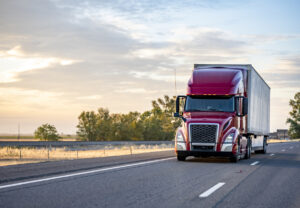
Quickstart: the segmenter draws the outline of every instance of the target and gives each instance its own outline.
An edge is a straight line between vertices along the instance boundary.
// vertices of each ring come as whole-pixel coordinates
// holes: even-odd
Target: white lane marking
[[[253,166],[259,163],[259,161],[256,161],[252,163],[249,165]]]
[[[270,154],[270,156],[274,156],[276,154]]]
[[[20,186],[28,184],[38,183],[41,182],[48,181],[65,178],[83,175],[87,175],[87,174],[103,172],[111,170],[123,169],[125,168],[134,167],[142,165],[155,163],[165,161],[174,159],[176,157],[172,157],[170,158],[160,159],[142,162],[134,163],[132,164],[122,165],[110,167],[98,169],[87,171],[80,172],[71,174],[63,175],[52,177],[45,178],[33,180],[22,182],[12,184],[4,185],[0,186],[0,189],[3,189],[13,187]]]
[[[218,189],[222,187],[222,186],[226,184],[223,182],[219,182],[219,183],[212,187],[198,196],[201,198],[204,198],[209,196],[210,195]]]
[[[280,150],[284,152],[286,150],[284,149]]]
[[[290,149],[293,149],[293,146],[291,146]]]

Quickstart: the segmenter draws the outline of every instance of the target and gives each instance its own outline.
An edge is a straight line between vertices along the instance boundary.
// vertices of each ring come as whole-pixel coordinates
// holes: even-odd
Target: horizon
[[[45,123],[54,125],[59,133],[76,135],[77,118],[82,111],[96,110],[101,107],[109,109],[110,113],[127,113],[131,111],[143,112],[151,109],[151,101],[166,95],[185,94],[186,86],[194,64],[251,64],[271,87],[271,123],[270,132],[289,128],[286,123],[290,110],[289,102],[300,89],[300,30],[299,15],[300,2],[295,0],[281,1],[236,1],[199,1],[193,0],[168,2],[163,0],[155,1],[124,1],[120,0],[113,2],[88,0],[79,2],[51,0],[41,2],[34,1],[1,1],[0,9],[0,134],[18,134],[18,125],[21,125],[20,134],[32,134],[37,127]],[[174,84],[174,75],[176,71],[176,90]]]

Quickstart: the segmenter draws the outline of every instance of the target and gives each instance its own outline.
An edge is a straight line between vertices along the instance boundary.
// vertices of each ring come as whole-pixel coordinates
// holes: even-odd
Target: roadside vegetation
[[[79,122],[77,126],[78,129],[77,134],[80,138],[80,140],[87,141],[127,141],[134,140],[132,141],[143,140],[147,141],[152,140],[172,140],[174,137],[175,131],[181,123],[180,119],[173,117],[173,112],[175,112],[175,105],[176,97],[170,97],[165,94],[164,98],[160,98],[152,101],[152,109],[143,113],[135,112],[130,112],[127,114],[111,114],[108,109],[103,108],[99,108],[97,112],[91,111],[84,111],[78,116]]]
[[[34,137],[42,141],[57,141],[61,138],[58,133],[56,127],[53,125],[48,124],[44,124],[39,127],[38,127],[34,133]]]
[[[300,138],[300,92],[297,92],[294,97],[294,99],[291,99],[289,103],[289,104],[292,108],[292,109],[289,114],[290,114],[290,116],[287,120],[286,122],[290,124],[290,126],[288,132],[289,135],[291,139],[293,139]]]
[[[49,146],[45,147],[0,147],[0,166],[12,165],[25,163],[40,162],[52,160],[82,159],[86,158],[105,157],[113,156],[130,155],[162,151],[169,151],[174,149],[174,144],[148,145],[132,145],[128,144],[128,145],[115,146],[107,145],[86,146],[59,147],[53,147]]]

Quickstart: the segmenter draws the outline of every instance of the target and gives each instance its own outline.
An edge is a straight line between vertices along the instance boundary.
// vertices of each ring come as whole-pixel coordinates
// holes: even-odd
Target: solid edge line
[[[256,161],[252,163],[249,165],[253,166],[259,163],[259,161]]]
[[[219,183],[212,187],[198,196],[201,198],[203,198],[207,197],[220,188],[224,185],[225,185],[225,182],[219,182]]]
[[[143,162],[134,163],[132,164],[122,165],[111,167],[98,169],[87,171],[70,174],[57,176],[40,179],[33,180],[22,182],[5,185],[0,186],[0,190],[3,189],[13,187],[20,186],[28,184],[38,183],[41,182],[54,180],[64,178],[72,177],[76,176],[85,175],[93,173],[105,172],[105,171],[122,169],[130,167],[133,167],[148,164],[155,163],[168,160],[174,159],[176,157],[170,157],[172,158],[167,158],[154,160]]]

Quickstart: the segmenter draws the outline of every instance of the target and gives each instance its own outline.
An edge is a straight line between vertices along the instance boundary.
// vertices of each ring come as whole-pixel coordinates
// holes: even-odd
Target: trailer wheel
[[[177,155],[177,160],[180,161],[185,161],[186,157],[187,156]]]
[[[268,139],[264,138],[263,149],[261,152],[262,154],[266,154],[267,152],[267,140]]]
[[[252,148],[251,140],[249,137],[247,140],[247,151],[245,155],[245,159],[250,159],[251,158],[251,154]]]

